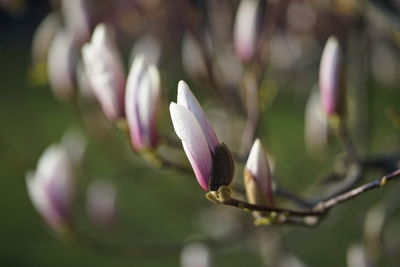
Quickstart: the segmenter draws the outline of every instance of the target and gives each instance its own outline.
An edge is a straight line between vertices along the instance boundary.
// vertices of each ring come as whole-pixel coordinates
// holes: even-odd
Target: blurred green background
[[[165,256],[156,248],[148,254],[133,253],[128,257],[120,257],[92,251],[67,242],[61,241],[50,232],[32,206],[26,192],[25,175],[28,170],[35,168],[38,158],[48,145],[59,141],[64,131],[72,124],[84,128],[78,115],[70,105],[57,101],[47,86],[35,86],[30,81],[30,45],[35,28],[47,12],[48,5],[39,1],[20,16],[13,16],[1,10],[0,15],[0,160],[1,219],[0,224],[0,266],[179,266],[179,250],[174,249]],[[194,177],[186,177],[173,171],[155,170],[139,157],[130,155],[122,136],[111,129],[106,135],[95,136],[89,131],[85,132],[89,141],[87,154],[85,158],[82,184],[93,178],[114,179],[118,187],[118,213],[121,217],[114,228],[108,231],[89,227],[82,214],[82,228],[103,238],[111,236],[130,244],[157,243],[178,243],[204,234],[198,222],[199,218],[198,211],[207,209],[213,205],[203,197],[204,193],[196,183]],[[381,239],[390,243],[396,250],[387,252],[382,256],[381,266],[400,266],[398,241],[400,220],[400,184],[395,182],[387,187],[364,195],[333,210],[322,224],[312,229],[291,226],[263,228],[259,231],[278,233],[282,238],[283,249],[297,256],[306,266],[345,266],[347,249],[353,244],[363,243],[363,230],[366,213],[372,206],[381,203],[388,208],[388,216]],[[330,170],[330,164],[333,154],[317,162],[305,154],[303,131],[303,113],[306,96],[296,96],[287,88],[280,88],[275,101],[260,123],[266,126],[270,152],[274,154],[277,169],[281,178],[280,183],[293,190],[299,192],[307,187],[317,175]],[[400,92],[398,86],[393,88],[370,82],[368,89],[372,109],[370,116],[372,141],[368,153],[391,151],[399,148],[399,133],[384,113],[388,107],[399,107]],[[261,259],[250,244],[255,240],[239,234],[230,244],[226,244],[211,254],[215,266],[261,266]],[[165,105],[163,113],[164,124],[169,124],[169,116]],[[380,173],[369,176],[366,180],[380,177]],[[213,218],[209,217],[209,227],[213,227]],[[84,203],[78,212],[84,213]],[[330,148],[338,151],[338,145]],[[251,215],[247,219],[251,224]]]

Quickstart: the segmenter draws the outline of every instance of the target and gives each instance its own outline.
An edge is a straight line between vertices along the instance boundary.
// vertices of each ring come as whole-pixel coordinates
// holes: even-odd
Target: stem
[[[267,206],[263,206],[255,204],[251,204],[247,202],[243,201],[234,198],[230,198],[232,199],[222,202],[223,205],[231,206],[252,211],[271,212],[283,213],[289,216],[319,216],[323,215],[323,211],[313,211],[315,210],[302,211],[287,209],[275,207]]]
[[[327,214],[330,209],[340,204],[356,197],[373,189],[379,188],[385,186],[389,182],[400,176],[400,169],[386,175],[379,179],[374,181],[355,188],[351,190],[330,198],[324,201],[319,202],[310,209],[308,210],[295,210],[268,206],[264,206],[253,204],[233,198],[228,199],[219,203],[221,204],[251,211],[268,212],[274,212],[282,214],[287,217],[284,223],[292,223],[305,225],[310,226],[317,225],[314,223],[308,223],[304,220],[297,220],[292,217],[300,217],[304,218],[311,216],[315,216],[320,218]]]
[[[384,176],[380,179],[363,185],[353,189],[349,191],[322,202],[318,203],[315,207],[314,210],[319,210],[325,212],[329,210],[333,207],[339,204],[349,200],[358,196],[373,189],[379,188],[385,186],[387,182],[391,181],[395,178],[400,176],[400,169],[397,170]]]
[[[347,128],[344,121],[340,118],[339,125],[338,134],[339,138],[341,141],[347,154],[349,159],[353,162],[358,163],[359,161],[358,153],[353,141]]]

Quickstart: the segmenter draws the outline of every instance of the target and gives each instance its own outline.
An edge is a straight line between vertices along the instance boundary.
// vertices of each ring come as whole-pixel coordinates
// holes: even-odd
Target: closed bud
[[[125,92],[125,74],[120,56],[116,46],[113,34],[110,28],[104,24],[99,24],[95,29],[90,43],[85,44],[82,49],[83,60],[89,82],[105,114],[110,120],[114,120],[124,115],[124,107],[123,103]]]
[[[60,99],[65,100],[71,98],[74,92],[75,82],[75,71],[77,59],[77,54],[76,45],[74,40],[72,36],[65,30],[61,30],[56,33],[49,47],[47,61],[47,69],[50,86],[55,96]]]
[[[242,0],[239,5],[236,16],[234,30],[234,44],[236,53],[240,59],[246,62],[251,60],[254,55],[256,47],[257,27],[257,20],[258,0]]]
[[[234,170],[232,157],[228,149],[225,145],[220,143],[203,109],[187,85],[184,81],[180,81],[178,85],[178,90],[177,103],[172,102],[170,105],[170,113],[174,129],[178,137],[181,139],[183,147],[193,169],[198,182],[204,190],[208,191],[213,190],[217,190],[220,185],[227,185],[231,182]]]
[[[343,101],[344,79],[344,73],[342,53],[339,42],[336,37],[331,36],[326,43],[321,59],[320,65],[319,78],[319,84],[321,96],[321,100],[326,113],[329,115],[337,115],[342,112],[344,105]]]
[[[249,203],[261,205],[267,205],[274,206],[273,192],[272,177],[269,165],[260,141],[257,139],[254,143],[250,152],[246,165],[244,173],[244,182],[247,196]],[[259,215],[261,213],[254,213]]]
[[[198,242],[193,242],[184,246],[181,253],[180,258],[180,266],[183,267],[210,267],[211,265],[211,259],[210,250],[205,244]]]
[[[44,152],[39,161],[36,172],[28,174],[26,180],[28,193],[34,206],[44,219],[55,231],[60,233],[68,227],[70,223],[72,212],[72,205],[74,194],[75,177],[72,163],[68,154],[64,147],[60,145],[52,145]]]
[[[159,135],[158,136],[157,122],[161,98],[160,75],[158,69],[155,65],[147,65],[143,56],[137,56],[132,65],[128,78],[126,91],[125,104],[126,115],[132,144],[135,149],[139,151],[145,149],[153,148],[157,147]]]

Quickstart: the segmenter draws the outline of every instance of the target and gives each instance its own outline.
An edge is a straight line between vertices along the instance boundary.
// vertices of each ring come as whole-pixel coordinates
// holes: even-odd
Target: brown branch
[[[289,223],[310,226],[316,225],[323,216],[332,208],[342,203],[352,199],[369,191],[375,189],[385,186],[389,182],[400,176],[400,169],[386,175],[379,179],[355,188],[316,204],[312,209],[306,210],[295,210],[276,207],[253,204],[240,200],[234,198],[230,198],[219,202],[221,204],[238,208],[250,211],[267,212],[274,212],[282,215],[286,218],[279,223]],[[307,217],[317,217],[309,222],[308,223]]]
[[[326,212],[335,206],[339,204],[354,198],[360,195],[373,189],[379,188],[384,186],[395,178],[400,176],[400,169],[386,175],[380,179],[363,185],[353,189],[349,191],[317,204],[314,209],[315,210]]]
[[[306,211],[293,210],[289,209],[275,207],[269,206],[263,206],[255,204],[253,204],[243,201],[237,199],[231,198],[232,199],[221,202],[221,204],[229,206],[238,207],[236,208],[246,209],[250,211],[271,212],[282,213],[287,215],[288,216],[319,216],[323,215],[323,212],[319,211],[310,210]]]

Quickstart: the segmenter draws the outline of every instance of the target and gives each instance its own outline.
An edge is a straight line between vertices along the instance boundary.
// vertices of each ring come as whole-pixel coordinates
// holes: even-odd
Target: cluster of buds
[[[108,119],[114,121],[118,119],[126,117],[132,144],[135,150],[139,151],[156,147],[158,142],[157,120],[161,95],[160,82],[160,77],[158,69],[155,65],[148,65],[144,56],[137,55],[133,62],[127,79],[123,66],[111,29],[104,24],[99,24],[94,31],[91,42],[85,45],[82,49],[83,59],[89,82],[101,106],[104,113]]]
[[[204,111],[186,83],[181,80],[178,85],[178,90],[177,103],[171,102],[170,107],[171,117],[174,129],[177,135],[182,141],[182,145],[196,176],[198,182],[203,189],[210,192],[206,196],[211,200],[218,202],[229,201],[230,195],[230,191],[228,187],[232,181],[234,172],[234,166],[233,157],[227,146],[219,141]],[[268,162],[260,141],[257,139],[254,143],[249,155],[244,174],[246,192],[249,202],[253,204],[274,206],[272,176]],[[262,216],[259,212],[254,214],[258,217]]]

